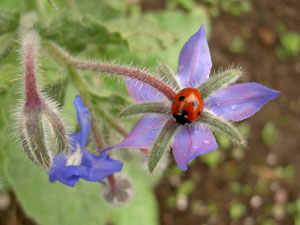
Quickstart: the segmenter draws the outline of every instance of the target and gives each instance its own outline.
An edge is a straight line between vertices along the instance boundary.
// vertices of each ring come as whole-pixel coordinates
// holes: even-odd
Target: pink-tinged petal
[[[104,148],[98,151],[110,150],[108,149],[117,148],[147,148],[151,147],[154,143],[162,128],[167,121],[169,119],[165,117],[160,115],[152,115],[146,114],[138,121],[129,134],[122,142],[116,145]]]
[[[180,83],[184,87],[196,87],[203,82],[208,79],[212,64],[210,53],[207,41],[205,35],[205,29],[203,24],[200,29],[190,38],[188,42],[186,42],[180,53],[178,67],[178,74]]]
[[[126,82],[127,89],[130,95],[138,102],[157,102],[166,99],[166,97],[154,88],[149,85],[135,79],[127,79]]]
[[[202,125],[196,123],[190,124],[192,125],[183,126],[177,132],[174,137],[174,140],[172,146],[173,150],[173,154],[178,166],[182,171],[186,171],[188,167],[189,162],[191,162],[197,156],[211,152],[217,149],[218,145],[211,131],[207,128]]]
[[[225,119],[235,121],[240,121],[250,117],[258,111],[259,111],[262,106],[269,101],[275,98],[281,94],[281,92],[268,88],[260,84],[256,83],[242,83],[240,84],[232,85],[213,94],[205,100],[205,109],[210,110],[217,114]]]

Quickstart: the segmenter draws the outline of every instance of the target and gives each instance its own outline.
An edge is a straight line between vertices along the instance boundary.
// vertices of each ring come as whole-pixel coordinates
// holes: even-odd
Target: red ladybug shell
[[[201,93],[197,89],[193,88],[186,88],[178,92],[174,98],[174,101],[172,105],[171,111],[177,123],[184,125],[185,123],[189,123],[193,122],[199,118],[202,113],[203,109],[203,101]]]

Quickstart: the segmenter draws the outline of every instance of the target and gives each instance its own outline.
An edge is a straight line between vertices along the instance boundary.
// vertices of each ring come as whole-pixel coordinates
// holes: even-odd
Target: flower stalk
[[[140,81],[151,86],[156,89],[167,97],[171,102],[176,94],[173,88],[169,86],[157,78],[143,71],[125,66],[116,65],[105,63],[86,61],[82,61],[71,57],[64,51],[62,49],[52,42],[48,41],[45,45],[45,47],[50,54],[57,60],[63,60],[64,63],[69,65],[76,69],[91,71],[103,73],[110,74],[118,75],[126,78],[139,80]]]

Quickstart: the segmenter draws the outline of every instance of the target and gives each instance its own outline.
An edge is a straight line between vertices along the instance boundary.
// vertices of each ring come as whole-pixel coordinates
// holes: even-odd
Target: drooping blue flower
[[[280,95],[281,92],[276,91],[257,83],[242,83],[223,87],[218,89],[204,100],[204,111],[212,113],[222,120],[240,121],[250,117],[258,111],[264,104]],[[177,81],[181,89],[189,87],[196,88],[208,80],[212,65],[208,44],[206,39],[204,25],[189,39],[182,49],[179,57]],[[212,132],[206,124],[197,121],[192,123],[186,124],[177,129],[171,144],[174,157],[180,169],[184,171],[188,169],[188,164],[197,156],[216,150],[218,145]],[[149,148],[154,144],[160,132],[167,122],[173,119],[171,111],[163,114],[153,113],[144,115],[137,123],[127,137],[119,144],[101,149],[106,150],[113,148]],[[126,81],[128,91],[133,98],[139,103],[148,102],[162,102],[165,104],[171,104],[165,96],[149,85],[135,79],[131,79]]]
[[[65,153],[55,156],[54,161],[52,168],[48,171],[49,177],[50,182],[54,182],[57,180],[64,184],[72,187],[78,182],[79,178],[81,178],[88,181],[97,182],[101,181],[111,174],[121,171],[122,167],[122,163],[120,161],[111,159],[109,155],[105,153],[101,154],[97,156],[86,151],[85,148],[91,124],[90,114],[87,107],[83,105],[82,100],[80,96],[76,96],[74,102],[75,107],[77,112],[77,117],[81,130],[75,133],[71,133],[70,136],[71,151],[69,155],[66,155]]]

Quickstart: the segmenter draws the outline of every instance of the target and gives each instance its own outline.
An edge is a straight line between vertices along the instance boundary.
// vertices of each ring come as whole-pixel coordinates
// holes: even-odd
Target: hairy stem
[[[115,65],[105,63],[86,61],[82,61],[71,57],[64,51],[62,49],[52,42],[48,41],[45,45],[45,47],[50,54],[54,56],[54,59],[61,61],[62,59],[64,63],[69,65],[76,69],[85,70],[104,73],[117,75],[138,80],[144,83],[148,84],[163,94],[172,102],[176,93],[173,89],[163,82],[157,78],[143,71],[125,66]]]

